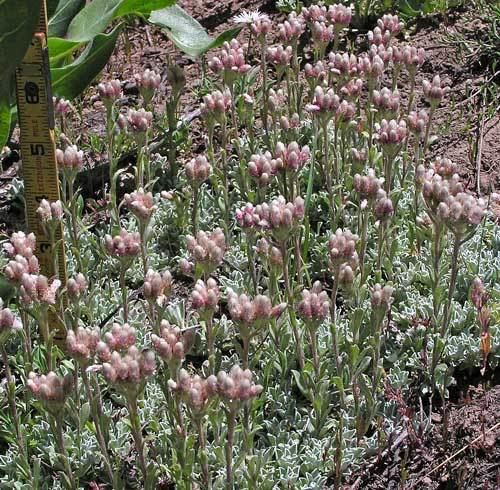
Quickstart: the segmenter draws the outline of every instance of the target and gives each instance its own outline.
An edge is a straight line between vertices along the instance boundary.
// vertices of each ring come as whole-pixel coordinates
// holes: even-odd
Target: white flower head
[[[261,13],[258,9],[250,11],[250,10],[243,9],[240,14],[236,15],[232,20],[233,24],[238,24],[249,25],[255,22],[260,21],[265,21],[263,20],[269,21],[269,18],[267,14]]]

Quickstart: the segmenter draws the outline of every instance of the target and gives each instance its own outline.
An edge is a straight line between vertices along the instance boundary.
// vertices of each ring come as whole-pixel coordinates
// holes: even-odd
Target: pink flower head
[[[291,12],[288,17],[286,21],[278,26],[278,31],[279,37],[282,42],[286,44],[295,44],[304,31],[305,30],[305,26],[303,17],[299,16],[294,12]]]
[[[358,260],[358,255],[355,248],[358,236],[353,234],[348,230],[337,229],[335,233],[329,238],[328,245],[330,263],[333,270],[337,271],[343,263],[349,263],[353,269],[357,266]]]
[[[15,317],[12,311],[8,308],[4,308],[2,300],[0,298],[0,345],[2,345],[10,334],[18,331],[22,330],[22,324],[19,319]]]
[[[183,333],[179,327],[170,324],[167,320],[162,320],[160,327],[160,335],[158,336],[154,334],[152,336],[152,341],[154,349],[161,358],[168,363],[180,364],[184,359],[191,346],[193,338],[193,332],[191,329]]]
[[[117,323],[114,323],[110,331],[104,334],[103,341],[99,341],[96,347],[97,353],[101,361],[109,361],[112,351],[124,351],[135,344],[136,340],[136,330],[127,323],[121,325]]]
[[[225,42],[219,56],[214,56],[208,63],[209,67],[216,73],[222,73],[224,81],[227,86],[231,86],[237,77],[243,75],[249,71],[251,67],[250,65],[246,63],[244,51],[237,39],[232,39],[231,42]]]
[[[144,72],[135,74],[134,77],[138,86],[140,90],[144,90],[149,92],[153,92],[159,88],[161,83],[161,76],[153,70],[150,70],[148,67]]]
[[[141,221],[148,221],[151,217],[153,213],[156,209],[154,202],[153,196],[151,192],[145,192],[141,187],[140,189],[131,193],[126,193],[124,196],[124,200],[127,206],[134,215]]]
[[[73,277],[67,280],[66,286],[67,294],[71,301],[78,301],[83,295],[86,291],[88,287],[88,283],[85,277],[82,273],[78,273]]]
[[[201,115],[209,122],[214,121],[220,121],[224,118],[226,113],[230,110],[232,103],[232,98],[229,89],[227,89],[223,92],[217,90],[203,97],[203,102],[200,106]]]
[[[83,168],[83,151],[79,150],[76,145],[68,145],[64,151],[59,149],[56,150],[56,158],[59,169],[63,171],[68,170],[81,171]]]
[[[18,286],[21,282],[22,278],[24,274],[39,274],[39,265],[38,260],[35,255],[32,255],[28,258],[24,257],[21,255],[16,255],[14,260],[10,260],[5,269],[5,276],[12,282]]]
[[[308,146],[300,147],[296,141],[293,141],[286,146],[281,142],[277,142],[275,153],[276,163],[276,167],[278,170],[291,171],[295,172],[303,168],[310,158],[310,151]]]
[[[388,311],[393,301],[393,296],[394,288],[389,285],[382,286],[376,283],[371,292],[371,304],[373,309],[380,311],[384,313]]]
[[[33,232],[27,235],[21,231],[19,232],[13,232],[10,238],[9,242],[4,244],[4,250],[9,257],[14,258],[18,255],[23,256],[21,257],[29,258],[33,255],[36,248],[36,238]]]
[[[303,18],[307,23],[311,24],[315,22],[326,22],[327,8],[323,5],[318,5],[314,4],[307,7],[302,7],[301,14]]]
[[[391,40],[391,35],[390,31],[386,31],[377,26],[373,31],[369,30],[367,35],[370,45],[374,45],[379,46],[381,45],[388,46]]]
[[[235,217],[237,222],[240,227],[247,231],[255,229],[260,228],[261,218],[253,204],[247,203],[244,207],[236,211]]]
[[[129,129],[134,133],[143,133],[149,130],[152,126],[153,116],[152,112],[147,111],[142,108],[138,110],[130,109],[129,110],[126,117],[128,129]]]
[[[54,113],[59,116],[62,116],[70,112],[72,109],[71,103],[67,100],[62,97],[53,97],[53,101]]]
[[[234,365],[231,369],[229,373],[222,371],[219,372],[216,378],[213,375],[207,379],[209,384],[216,387],[217,394],[229,403],[233,403],[244,402],[256,397],[262,392],[263,388],[261,385],[256,385],[253,381],[253,374],[249,369],[243,370],[238,365]]]
[[[216,280],[212,278],[208,278],[206,282],[199,280],[197,281],[191,294],[192,307],[202,315],[209,313],[212,314],[217,308],[218,302],[219,304],[220,294]]]
[[[273,159],[271,153],[267,151],[263,154],[256,154],[252,155],[248,164],[248,171],[259,187],[266,187],[270,183],[272,178],[277,172],[277,163],[275,159]]]
[[[329,43],[333,41],[335,33],[333,25],[328,25],[324,22],[315,21],[312,25],[311,30],[312,38],[315,44],[319,47],[326,47]]]
[[[393,147],[401,145],[407,137],[407,131],[406,122],[403,120],[397,121],[393,119],[389,121],[383,119],[380,124],[376,125],[377,133],[377,137],[383,148],[384,147]]]
[[[187,248],[194,263],[206,274],[213,272],[222,262],[226,249],[226,243],[224,233],[221,228],[216,228],[213,232],[207,233],[203,231],[199,231],[195,237],[190,235],[186,236]]]
[[[228,294],[228,307],[231,318],[234,322],[246,326],[251,326],[253,329],[258,330],[268,323],[271,319],[279,317],[286,308],[286,304],[283,303],[273,307],[271,301],[267,296],[259,295],[252,299],[245,294],[237,295],[233,290],[229,289]]]
[[[120,233],[112,238],[109,234],[105,236],[105,247],[107,252],[111,255],[120,258],[128,258],[137,256],[140,252],[140,236],[138,232],[131,233],[124,229],[121,229]]]
[[[350,7],[347,7],[341,4],[335,4],[329,6],[326,14],[326,18],[328,22],[332,24],[337,31],[348,27],[351,21],[352,17],[352,11]]]
[[[104,82],[100,83],[97,87],[98,92],[100,96],[105,102],[108,101],[112,102],[117,99],[121,98],[123,94],[120,81],[115,79],[108,82]]]
[[[424,80],[422,81],[424,95],[431,105],[438,105],[444,97],[449,90],[449,87],[443,86],[439,75],[435,75],[432,81]]]
[[[62,204],[60,200],[54,202],[50,202],[45,199],[42,199],[36,212],[42,223],[47,224],[53,222],[59,222],[63,219],[64,215]]]
[[[374,207],[374,213],[378,220],[382,221],[386,221],[391,218],[394,213],[394,209],[392,201],[387,195],[383,189],[379,189],[377,197]]]
[[[423,64],[425,60],[425,50],[422,48],[417,48],[413,46],[405,46],[402,51],[401,55],[402,61],[406,67],[411,76],[414,76],[417,68]]]
[[[318,60],[314,65],[307,63],[304,67],[303,71],[306,78],[312,91],[316,86],[323,84],[327,78],[327,68],[322,60]]]
[[[185,170],[186,176],[188,180],[192,186],[199,186],[209,178],[212,172],[212,167],[204,155],[198,155],[197,157],[190,160],[185,166]]]
[[[70,330],[67,332],[66,343],[67,352],[78,362],[84,367],[92,363],[96,352],[100,337],[100,332],[98,328],[91,329],[89,328],[78,327],[76,331]]]
[[[143,291],[144,296],[147,300],[152,301],[162,302],[163,299],[170,295],[172,288],[172,275],[168,270],[161,273],[149,269],[145,275]]]
[[[30,274],[26,273],[22,275],[20,291],[21,300],[25,305],[38,304],[51,305],[55,304],[57,291],[61,285],[61,282],[57,279],[52,280],[51,282],[43,275]]]
[[[285,46],[279,45],[275,47],[268,47],[266,51],[266,57],[267,61],[276,66],[277,71],[280,78],[285,68],[290,65],[291,60],[293,52],[291,46]]]
[[[377,196],[380,189],[381,189],[383,181],[375,176],[375,172],[373,168],[369,168],[366,175],[360,176],[362,175],[356,174],[354,177],[354,188],[359,195],[360,195],[360,199],[365,199],[369,201],[369,202],[373,202]]]
[[[346,53],[330,52],[328,56],[328,67],[331,73],[332,73],[339,78],[346,80],[348,80],[357,75],[359,75],[360,71],[358,65],[358,60],[355,55]]]
[[[45,375],[40,375],[30,372],[28,377],[27,386],[33,396],[42,402],[48,410],[54,415],[60,416],[67,398],[70,394],[73,386],[73,376],[69,374],[63,377],[57,375],[52,371]]]
[[[217,379],[213,375],[206,379],[201,378],[199,375],[192,375],[191,377],[185,369],[180,369],[177,382],[172,379],[168,381],[169,388],[175,393],[179,395],[192,411],[193,410],[198,413],[203,413],[207,408],[216,393],[217,387]]]
[[[375,81],[381,78],[384,72],[384,62],[380,56],[376,55],[372,59],[367,55],[365,55],[358,58],[358,69],[364,76],[369,81]]]
[[[312,103],[306,105],[306,110],[314,114],[316,114],[321,118],[325,120],[330,120],[341,103],[339,96],[330,88],[325,91],[322,86],[316,86],[314,93],[314,97]]]
[[[351,79],[345,84],[341,87],[340,91],[343,96],[349,101],[354,101],[358,100],[362,92],[363,86],[363,80],[359,78],[355,79]]]
[[[376,90],[373,91],[373,102],[375,107],[381,112],[395,115],[398,113],[400,105],[400,98],[399,93],[396,89],[394,92],[387,88],[388,87],[383,87],[380,91]]]
[[[304,289],[301,294],[302,300],[298,303],[297,308],[299,316],[306,322],[314,324],[319,324],[329,315],[330,303],[328,293],[322,290],[322,286],[320,282],[316,281],[311,290]]]
[[[381,31],[388,31],[392,35],[396,35],[400,33],[404,25],[399,19],[397,15],[385,14],[383,17],[377,20],[377,25]]]
[[[407,119],[409,131],[414,134],[418,137],[423,138],[426,131],[427,126],[429,122],[429,116],[426,110],[421,110],[419,111],[411,111],[409,114]]]

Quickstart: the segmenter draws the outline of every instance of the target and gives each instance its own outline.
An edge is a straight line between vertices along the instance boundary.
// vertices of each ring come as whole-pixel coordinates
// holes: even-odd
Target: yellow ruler
[[[54,270],[50,240],[45,234],[36,212],[41,200],[46,198],[50,203],[60,199],[54,130],[54,118],[50,79],[50,67],[47,46],[47,19],[46,2],[43,0],[38,27],[22,62],[16,70],[16,86],[18,117],[20,129],[20,142],[22,157],[22,165],[25,193],[27,227],[37,236],[37,247],[36,254],[40,264],[41,272],[49,278],[57,276],[64,286],[66,282],[66,271],[62,224],[58,228],[56,234],[58,261],[58,270]],[[64,333],[64,328],[55,315],[52,315],[50,329],[56,329],[55,339],[60,341]]]

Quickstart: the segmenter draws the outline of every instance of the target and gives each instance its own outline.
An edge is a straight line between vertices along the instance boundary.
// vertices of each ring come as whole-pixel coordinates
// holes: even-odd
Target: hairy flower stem
[[[414,72],[410,74],[410,91],[408,101],[407,115],[408,114],[410,113],[412,109],[415,96],[415,74]]]
[[[67,451],[65,446],[63,429],[62,420],[53,415],[48,414],[48,420],[55,438],[58,451],[63,464],[67,479],[69,484],[68,488],[72,490],[76,490],[78,486],[75,481],[73,472],[70,465]]]
[[[228,170],[227,153],[227,121],[225,117],[221,131],[222,131],[221,138],[222,142],[221,155],[221,165],[223,190],[224,210],[223,216],[224,222],[223,221],[226,240],[228,241],[228,245],[230,245],[231,238],[230,231],[230,211],[229,188]]]
[[[148,481],[148,470],[145,455],[146,448],[142,434],[140,419],[138,412],[137,401],[135,397],[127,397],[127,407],[129,414],[131,428],[131,432],[133,437],[137,453],[138,453],[139,466],[143,476],[145,490],[149,487],[145,486]],[[149,490],[152,490],[151,486]]]
[[[213,328],[213,314],[208,314],[205,320],[207,345],[208,351],[209,368],[210,374],[215,374],[215,338]]]
[[[384,257],[385,244],[386,234],[387,223],[384,221],[379,221],[379,228],[378,233],[379,235],[378,240],[377,261],[377,265],[376,269],[381,276],[382,265],[382,261]]]
[[[433,268],[432,287],[433,306],[434,324],[434,331],[437,332],[438,319],[440,307],[438,295],[438,291],[440,280],[440,264],[442,253],[442,233],[443,229],[441,224],[434,222],[434,227],[432,250],[431,252]]]
[[[193,189],[193,203],[191,215],[191,218],[192,232],[195,236],[198,230],[198,218],[199,196],[199,186],[194,184]]]
[[[290,281],[289,272],[289,264],[290,258],[286,242],[282,242],[280,245],[281,251],[283,258],[283,275],[288,304],[293,306],[294,302],[294,296]],[[296,346],[296,354],[300,369],[303,370],[305,363],[302,342],[295,314],[293,308],[289,308],[289,314],[290,322],[295,340]]]
[[[362,210],[360,215],[361,225],[361,232],[360,251],[359,256],[361,276],[361,285],[363,285],[365,281],[365,259],[367,244],[367,235],[369,219],[369,208],[368,206],[363,210]]]
[[[53,339],[53,333],[51,333],[49,328],[48,311],[48,306],[44,305],[40,309],[40,314],[38,318],[39,325],[41,333],[45,343],[45,355],[47,370],[52,372],[54,368],[53,363],[52,353]]]
[[[318,352],[317,337],[317,331],[314,325],[310,324],[307,327],[309,336],[311,352],[313,365],[316,376],[319,378],[320,374],[320,361]]]
[[[328,125],[328,121],[325,121],[322,128],[323,140],[324,169],[326,186],[328,195],[329,209],[332,223],[336,222],[335,221],[335,205],[332,178],[332,171],[329,152]]]
[[[173,188],[176,184],[177,175],[178,171],[178,166],[176,156],[176,146],[174,140],[174,133],[177,128],[177,121],[176,110],[178,98],[171,97],[166,105],[167,120],[168,126],[167,137],[168,153],[168,157],[170,172],[170,176]]]
[[[206,431],[203,420],[203,416],[197,416],[194,420],[197,430],[198,434],[199,456],[201,470],[202,484],[202,488],[209,490],[212,488],[212,481],[209,468],[208,462],[208,458],[206,448]]]
[[[31,329],[29,320],[28,315],[25,309],[21,308],[20,311],[21,323],[22,321],[24,336],[23,334],[24,346],[24,352],[27,359],[25,361],[25,370],[27,374],[32,370],[33,360],[32,348],[31,333]]]
[[[96,433],[96,438],[100,448],[104,464],[109,480],[112,484],[114,489],[119,489],[124,487],[118,475],[113,472],[110,455],[101,427],[101,422],[103,418],[102,408],[101,404],[96,402],[87,372],[83,366],[81,370],[82,374],[82,379],[86,393],[90,403],[91,409],[91,415],[93,420]]]
[[[267,83],[267,75],[266,52],[266,45],[265,41],[260,42],[261,50],[261,60],[260,60],[262,76],[262,94],[263,100],[261,112],[261,116],[262,122],[264,128],[266,145],[269,149],[269,138],[268,115],[269,93]]]
[[[123,315],[124,322],[127,323],[128,321],[128,299],[127,295],[126,276],[126,269],[125,265],[121,264],[120,266],[119,283],[122,297]]]
[[[423,142],[422,154],[422,158],[425,158],[425,155],[428,147],[429,141],[430,132],[433,118],[436,107],[437,106],[433,103],[430,107],[428,124],[427,125],[425,134]]]
[[[233,458],[233,454],[234,438],[236,423],[236,408],[232,406],[226,410],[227,426],[227,439],[225,447],[226,467],[226,490],[234,490]]]
[[[334,273],[334,282],[332,290],[331,303],[331,321],[330,328],[332,340],[332,344],[334,357],[334,362],[337,374],[337,376],[342,377],[341,369],[342,369],[340,358],[339,343],[337,325],[337,314],[336,316],[337,308],[336,303],[337,299],[338,289],[338,283],[339,285],[338,277],[340,272],[338,268]],[[345,403],[344,394],[343,390],[339,390],[339,392],[341,407],[344,407]]]
[[[110,189],[109,202],[112,228],[118,226],[119,226],[119,213],[117,205],[117,179],[115,175],[117,170],[116,166],[117,162],[115,161],[114,154],[115,133],[114,132],[115,125],[114,116],[114,110],[113,105],[108,105],[106,108],[107,111],[106,116],[106,126],[108,154],[109,170],[109,177]]]
[[[8,355],[3,344],[1,346],[1,353],[5,371],[6,385],[7,396],[8,400],[10,413],[14,426],[17,446],[21,459],[22,465],[27,473],[30,481],[32,478],[32,474],[27,453],[26,448],[16,404],[15,385],[15,379],[12,375],[9,363]]]
[[[448,292],[447,300],[444,307],[443,318],[441,325],[440,333],[441,337],[445,337],[448,330],[449,325],[451,316],[451,305],[453,296],[455,291],[458,272],[459,260],[459,256],[460,248],[463,243],[459,236],[455,235],[451,260],[451,275],[449,287]]]
[[[247,250],[247,255],[251,278],[254,296],[258,293],[258,286],[256,270],[255,265],[255,257],[254,242],[254,238],[247,234],[246,246]]]

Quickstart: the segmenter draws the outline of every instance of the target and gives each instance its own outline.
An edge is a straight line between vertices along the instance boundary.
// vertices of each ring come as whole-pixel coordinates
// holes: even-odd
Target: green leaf
[[[96,77],[104,67],[112,53],[122,26],[120,23],[110,34],[99,34],[94,39],[74,62],[61,68],[56,68],[51,70],[52,78],[52,88],[55,95],[71,99],[75,98],[82,93],[85,89]]]
[[[219,35],[216,39],[211,38],[200,24],[186,12],[181,8],[176,5],[159,10],[153,11],[149,18],[149,22],[166,29],[167,34],[180,50],[192,57],[197,57],[205,53],[209,50],[217,47],[237,36],[242,28],[236,28],[228,30]]]
[[[69,56],[81,45],[81,43],[60,38],[56,37],[50,37],[48,40],[48,49],[50,60],[51,65],[55,65]]]
[[[31,40],[34,31],[38,22],[41,5],[41,0],[27,0],[23,1],[15,0],[0,0],[0,83],[4,83],[22,60]]]
[[[47,15],[48,19],[51,19],[57,9],[59,2],[59,0],[46,0]]]
[[[60,0],[56,9],[48,24],[48,32],[49,36],[55,36],[60,37],[64,36],[70,23],[75,16],[82,8],[85,4],[85,0]]]
[[[93,40],[97,35],[103,32],[115,16],[116,12],[123,0],[93,0],[74,17],[68,28],[66,38],[73,41],[85,42]]]
[[[10,133],[11,123],[10,92],[10,79],[1,82],[0,85],[0,150],[4,147],[8,140]],[[0,297],[4,298],[3,293],[3,289],[4,285],[2,282],[2,278],[0,275]]]
[[[146,16],[150,15],[151,12],[157,10],[174,5],[177,0],[122,0],[121,5],[115,13],[115,18],[127,15],[136,14],[134,15]]]

